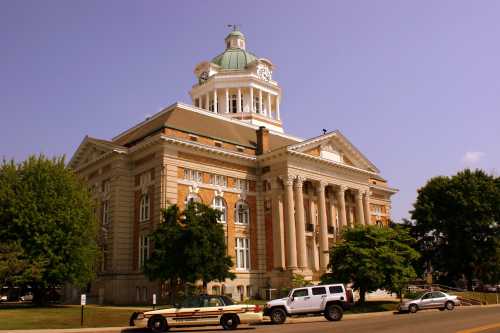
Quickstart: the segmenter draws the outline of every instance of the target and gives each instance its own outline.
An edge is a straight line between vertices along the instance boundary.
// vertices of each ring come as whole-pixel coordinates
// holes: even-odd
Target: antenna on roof
[[[233,31],[239,31],[240,29],[241,24],[229,24],[226,26],[233,29]]]

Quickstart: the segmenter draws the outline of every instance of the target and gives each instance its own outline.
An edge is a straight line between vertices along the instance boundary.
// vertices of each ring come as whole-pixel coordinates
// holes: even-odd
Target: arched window
[[[213,208],[219,210],[221,213],[218,222],[222,223],[226,223],[226,212],[227,210],[225,201],[222,197],[218,196],[217,195],[214,199],[213,204]]]
[[[189,193],[186,198],[185,203],[186,206],[195,202],[200,203],[201,203],[201,201],[198,195],[194,193]]]
[[[140,205],[139,209],[140,211],[139,218],[140,222],[144,222],[149,220],[150,214],[150,199],[148,194],[147,193],[143,195],[142,194],[140,201]]]
[[[239,200],[236,204],[235,211],[235,222],[239,224],[248,224],[249,222],[249,209],[248,205],[244,202]]]

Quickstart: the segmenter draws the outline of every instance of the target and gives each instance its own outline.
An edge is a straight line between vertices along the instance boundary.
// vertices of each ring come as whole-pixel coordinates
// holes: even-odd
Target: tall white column
[[[249,112],[252,113],[254,112],[254,100],[253,91],[253,87],[250,87],[250,95],[249,108]]]
[[[369,205],[369,191],[365,191],[363,194],[363,206],[365,221],[365,225],[370,225],[371,223]]]
[[[225,91],[225,97],[226,111],[224,112],[229,113],[230,111],[229,94],[229,89],[226,88]]]
[[[346,204],[345,206],[345,195],[346,187],[341,185],[338,190],[336,194],[337,194],[337,201],[339,212],[339,228],[341,229],[347,227]]]
[[[329,191],[329,201],[330,205],[328,211],[329,211],[330,219],[330,227],[331,225],[334,229],[334,232],[336,232],[336,212],[334,202],[334,195],[332,191]]]
[[[209,108],[209,99],[210,97],[208,91],[205,96],[205,100],[206,102],[205,104],[206,108],[204,109],[208,110]]]
[[[309,215],[310,220],[309,223],[313,225],[315,229],[317,228],[316,223],[315,203],[314,202],[314,190],[311,186],[309,193],[309,210],[310,214]],[[313,232],[313,235],[311,240],[313,259],[313,267],[309,267],[315,271],[319,271],[318,245],[316,241],[315,232]]]
[[[285,204],[286,217],[285,226],[286,248],[286,263],[287,269],[297,269],[297,259],[296,236],[294,210],[293,185],[293,177],[290,176],[284,179],[285,191]]]
[[[285,269],[285,235],[283,213],[283,194],[278,180],[274,179],[271,183],[271,188],[273,193],[272,204],[273,222],[272,220],[273,246],[273,265],[275,269]]]
[[[307,260],[305,228],[305,214],[304,210],[303,189],[303,183],[304,179],[300,177],[297,177],[294,189],[295,189],[295,220],[296,224],[297,246],[297,251],[298,259],[297,257],[298,267],[303,269],[307,267]]]
[[[217,104],[218,106],[217,93],[217,89],[214,89],[213,95],[214,109],[214,113],[218,113],[218,108]]]
[[[263,90],[259,89],[259,111],[262,115],[263,113],[263,96],[262,91]]]
[[[270,118],[272,118],[271,105],[272,105],[271,102],[271,94],[269,93],[267,93],[267,116]]]
[[[238,88],[237,99],[237,112],[240,113],[243,111],[242,108],[242,95],[241,88]]]
[[[276,97],[276,114],[277,120],[280,120],[280,98],[278,94]]]
[[[356,206],[356,224],[361,225],[365,225],[364,214],[363,208],[362,195],[359,189],[355,194]]]
[[[320,181],[317,186],[318,199],[319,219],[319,223],[320,227],[319,230],[320,256],[319,254],[320,262],[320,270],[326,270],[329,261],[328,244],[327,216],[326,207],[325,192],[325,188],[326,184],[324,182]]]

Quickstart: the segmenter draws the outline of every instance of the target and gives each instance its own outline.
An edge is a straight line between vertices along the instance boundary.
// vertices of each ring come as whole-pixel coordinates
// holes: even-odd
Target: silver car
[[[449,295],[443,292],[439,291],[425,292],[420,298],[405,301],[398,306],[398,310],[401,312],[407,312],[414,313],[419,310],[428,309],[453,310],[455,306],[460,305],[460,300],[455,296]]]

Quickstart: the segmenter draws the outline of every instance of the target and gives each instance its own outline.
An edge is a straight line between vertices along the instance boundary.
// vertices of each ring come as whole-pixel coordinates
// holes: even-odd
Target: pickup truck
[[[347,289],[343,284],[328,284],[322,285],[310,286],[292,289],[287,297],[270,301],[265,305],[263,316],[269,316],[272,324],[281,324],[285,322],[287,317],[313,314],[322,315],[329,321],[337,321],[341,320],[344,310],[348,309],[353,302],[353,294],[351,289]]]

